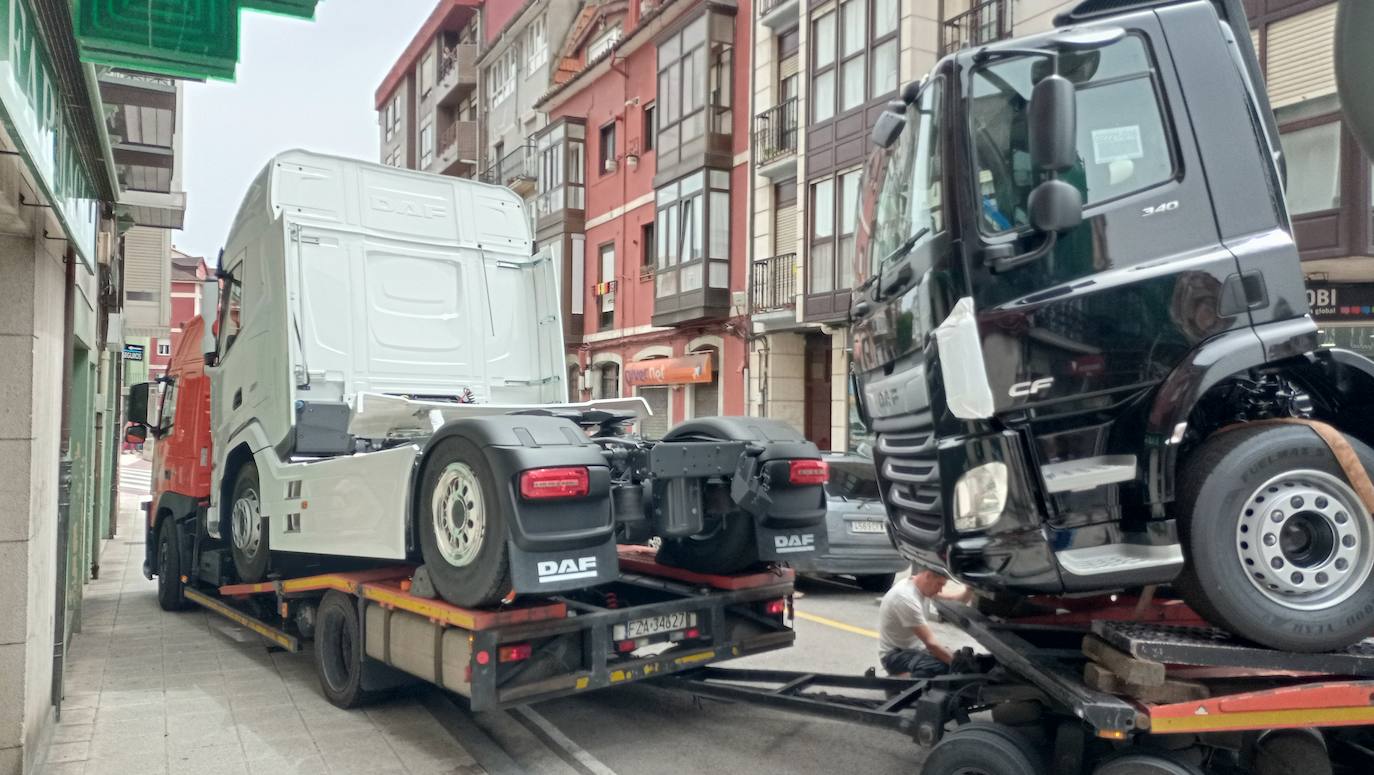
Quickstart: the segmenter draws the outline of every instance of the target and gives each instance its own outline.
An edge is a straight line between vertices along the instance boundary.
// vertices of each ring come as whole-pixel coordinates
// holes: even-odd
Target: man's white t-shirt
[[[925,599],[910,577],[896,582],[883,597],[879,610],[879,659],[894,651],[916,649],[925,651],[925,644],[913,633],[912,629],[927,623],[924,611]]]

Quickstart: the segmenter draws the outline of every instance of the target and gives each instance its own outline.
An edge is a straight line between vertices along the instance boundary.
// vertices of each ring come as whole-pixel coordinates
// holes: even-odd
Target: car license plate
[[[880,534],[885,532],[885,525],[882,521],[870,520],[850,522],[850,531],[857,534]]]
[[[613,626],[613,638],[619,640],[640,638],[687,628],[696,624],[696,613],[676,612],[671,614],[631,620],[624,624]]]

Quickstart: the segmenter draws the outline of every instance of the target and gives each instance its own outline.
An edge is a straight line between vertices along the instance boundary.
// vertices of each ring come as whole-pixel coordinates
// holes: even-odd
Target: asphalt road
[[[794,773],[911,774],[922,758],[919,747],[898,732],[809,717],[743,704],[721,702],[646,683],[538,704],[534,710],[607,770],[615,773],[782,772]],[[795,647],[730,662],[727,666],[747,666],[859,675],[877,663],[876,636],[877,595],[841,583],[804,580],[799,587],[803,594],[795,601],[797,641]],[[942,624],[936,627],[950,645],[959,646],[972,641]]]

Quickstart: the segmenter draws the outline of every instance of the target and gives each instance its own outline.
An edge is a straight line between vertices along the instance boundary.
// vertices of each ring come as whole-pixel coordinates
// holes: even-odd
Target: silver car
[[[886,528],[887,516],[880,498],[872,460],[860,455],[836,455],[826,456],[830,473],[826,488],[828,497],[827,506],[828,549],[824,555],[793,563],[798,572],[819,575],[841,575],[853,577],[862,589],[879,592],[887,590],[893,582],[896,573],[906,568],[908,564],[894,548]]]

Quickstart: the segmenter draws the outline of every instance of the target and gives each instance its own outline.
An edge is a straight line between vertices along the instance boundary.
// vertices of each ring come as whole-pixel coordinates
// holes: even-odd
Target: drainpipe
[[[58,504],[56,546],[56,571],[53,661],[51,700],[56,709],[56,716],[60,719],[65,655],[66,608],[70,519],[71,472],[72,468],[70,407],[73,388],[75,277],[76,256],[72,248],[68,247],[64,255],[65,273],[63,312],[63,354],[61,390],[60,449],[58,476]]]

